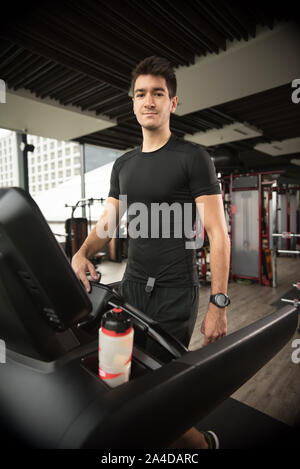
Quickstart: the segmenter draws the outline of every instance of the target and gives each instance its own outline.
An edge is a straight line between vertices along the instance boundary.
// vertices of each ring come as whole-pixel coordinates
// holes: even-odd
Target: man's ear
[[[171,113],[175,113],[176,109],[177,109],[178,101],[178,96],[174,96],[171,101],[172,101],[172,106]]]

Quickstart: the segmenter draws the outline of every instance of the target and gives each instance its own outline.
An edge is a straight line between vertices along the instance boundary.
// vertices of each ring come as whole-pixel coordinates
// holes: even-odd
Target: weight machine
[[[300,306],[300,299],[296,297],[296,298],[293,299],[281,298],[281,301],[284,302],[293,304],[294,306],[299,308]],[[291,285],[297,289],[299,293],[298,294],[300,293],[300,282],[296,282],[298,283],[294,283]]]
[[[222,193],[229,234],[231,241],[231,258],[230,279],[240,278],[258,281],[260,285],[276,286],[276,255],[282,253],[299,254],[295,248],[297,235],[295,233],[299,224],[299,208],[297,212],[297,199],[296,195],[300,188],[296,187],[291,188],[279,187],[278,179],[282,171],[275,172],[259,172],[246,175],[234,174],[222,177]],[[282,237],[283,242],[277,248],[276,236],[280,236],[278,228],[279,226],[286,235]],[[284,231],[288,229],[294,232]]]
[[[278,286],[277,279],[277,255],[280,254],[287,254],[298,255],[300,254],[300,250],[282,249],[278,249],[277,246],[277,240],[280,239],[287,240],[300,238],[300,234],[295,234],[288,232],[284,232],[282,233],[273,233],[272,236],[274,239],[273,243],[272,256],[272,263],[274,275],[273,276],[273,287],[277,287]]]
[[[91,206],[96,202],[104,203],[105,199],[101,198],[86,198],[84,199],[79,199],[75,205],[71,205],[65,204],[65,207],[68,207],[72,209],[71,213],[71,217],[65,221],[66,241],[66,245],[65,250],[67,255],[70,260],[81,246],[88,235],[88,226],[91,232],[92,219],[91,221]],[[88,205],[89,213],[89,220],[85,217],[74,217],[74,214],[77,208],[84,208]]]
[[[291,304],[292,305],[298,310],[298,313],[300,313],[300,282],[299,282],[291,284],[295,289],[296,287],[296,292],[294,293],[293,298],[284,298],[284,297],[280,299],[282,302]],[[300,333],[300,327],[298,327],[297,332]],[[288,292],[287,296],[292,296],[288,294],[292,292]]]
[[[297,209],[297,204],[300,205],[299,192],[300,187],[295,187],[291,189],[283,188],[278,188],[273,194],[273,231],[270,235],[270,242],[272,254],[273,278],[272,286],[277,288],[277,256],[283,254],[296,256],[300,254],[300,250],[297,250],[297,241],[300,237],[300,235],[295,232],[300,229],[299,224],[299,206]],[[298,194],[298,203],[297,200],[297,192]]]

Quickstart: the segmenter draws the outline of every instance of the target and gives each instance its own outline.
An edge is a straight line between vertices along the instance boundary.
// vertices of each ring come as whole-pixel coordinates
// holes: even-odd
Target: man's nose
[[[151,93],[147,93],[145,97],[145,103],[144,101],[145,106],[155,106],[153,97]]]

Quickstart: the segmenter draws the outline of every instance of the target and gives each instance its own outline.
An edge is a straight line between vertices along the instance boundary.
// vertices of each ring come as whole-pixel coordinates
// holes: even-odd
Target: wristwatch
[[[226,294],[222,293],[216,293],[218,294],[211,295],[210,298],[210,302],[220,308],[224,308],[228,306],[230,304],[230,300],[228,296]]]

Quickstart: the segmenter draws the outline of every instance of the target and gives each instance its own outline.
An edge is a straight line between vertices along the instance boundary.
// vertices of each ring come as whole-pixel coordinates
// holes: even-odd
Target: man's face
[[[140,75],[136,80],[134,88],[133,105],[134,112],[139,123],[144,128],[150,130],[156,130],[165,126],[165,125],[169,125],[170,113],[176,110],[178,99],[177,97],[170,98],[165,79],[161,76],[145,75]]]

